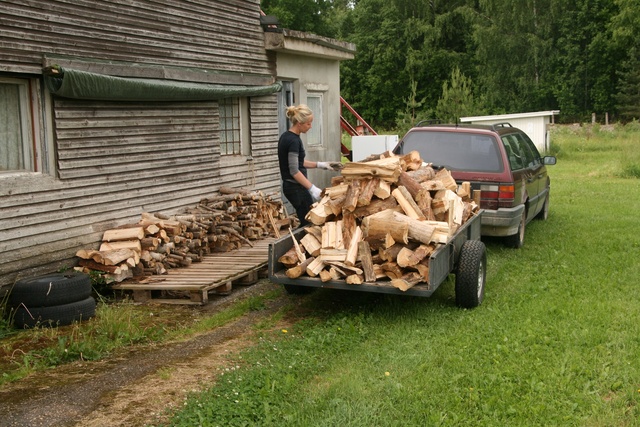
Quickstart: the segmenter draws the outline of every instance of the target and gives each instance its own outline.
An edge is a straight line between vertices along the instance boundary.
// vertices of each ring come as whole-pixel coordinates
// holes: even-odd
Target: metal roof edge
[[[552,110],[548,111],[531,112],[523,113],[517,113],[497,115],[487,116],[463,117],[460,118],[460,122],[486,121],[487,120],[502,120],[523,118],[532,117],[542,117],[558,115],[560,112],[560,110]]]

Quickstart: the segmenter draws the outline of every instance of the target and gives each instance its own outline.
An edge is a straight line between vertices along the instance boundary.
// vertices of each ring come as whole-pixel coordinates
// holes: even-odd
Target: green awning
[[[253,86],[223,85],[169,80],[134,78],[124,78],[58,67],[47,67],[44,71],[44,77],[45,83],[50,92],[61,97],[89,100],[126,101],[207,101],[231,97],[245,97],[267,95],[281,90],[281,83],[276,83],[265,86]]]

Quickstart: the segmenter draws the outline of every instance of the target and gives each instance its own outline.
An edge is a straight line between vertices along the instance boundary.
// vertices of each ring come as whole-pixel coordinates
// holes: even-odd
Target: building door
[[[278,115],[279,131],[279,135],[288,130],[291,124],[287,118],[285,112],[288,106],[294,105],[295,99],[293,88],[293,81],[282,81],[282,89],[278,96]]]
[[[278,96],[278,121],[279,131],[278,135],[280,135],[290,128],[291,124],[286,115],[286,107],[294,105],[295,99],[293,88],[293,81],[282,81],[282,89]],[[282,201],[286,210],[290,214],[295,213],[295,210],[285,197],[282,191],[282,183],[281,188]]]

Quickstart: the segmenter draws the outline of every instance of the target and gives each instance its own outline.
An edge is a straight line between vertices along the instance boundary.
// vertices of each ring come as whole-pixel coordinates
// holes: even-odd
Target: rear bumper
[[[484,209],[481,221],[481,234],[485,236],[509,236],[517,233],[518,229],[525,206],[524,204],[511,208],[502,208],[495,210]]]

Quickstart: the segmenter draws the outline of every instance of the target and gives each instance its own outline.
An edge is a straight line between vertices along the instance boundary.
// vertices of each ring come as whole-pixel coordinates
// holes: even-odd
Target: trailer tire
[[[293,295],[303,295],[311,293],[314,289],[310,287],[294,285],[285,284],[283,285],[287,293]]]
[[[69,325],[76,321],[83,321],[95,316],[96,302],[93,297],[89,297],[83,300],[61,305],[45,307],[29,307],[23,304],[15,308],[13,315],[14,327],[21,328],[40,326],[51,327]]]
[[[455,293],[456,303],[459,307],[466,308],[473,308],[479,306],[482,302],[484,298],[484,291],[486,279],[486,248],[483,242],[479,240],[467,240],[461,247],[455,282]]]
[[[68,273],[56,273],[30,278],[22,279],[16,282],[11,291],[9,297],[8,302],[11,307],[16,307],[23,305],[30,307],[45,307],[56,306],[84,300],[90,296],[92,291],[91,279],[88,274],[77,272],[72,272]]]

